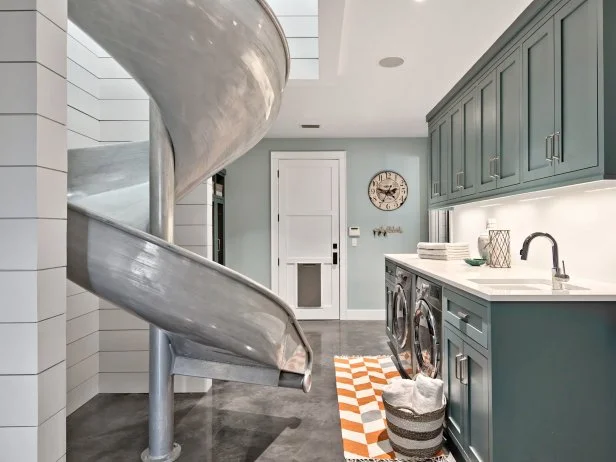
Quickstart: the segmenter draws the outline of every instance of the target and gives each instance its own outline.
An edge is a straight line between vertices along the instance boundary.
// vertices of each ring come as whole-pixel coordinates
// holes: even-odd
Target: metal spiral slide
[[[289,70],[289,55],[282,29],[264,0],[68,0],[69,18],[93,38],[135,78],[151,97],[150,141],[103,146],[69,151],[68,277],[76,283],[154,325],[150,338],[150,453],[143,454],[143,460],[175,460],[177,453],[169,447],[173,439],[171,374],[178,374],[310,390],[312,351],[289,306],[272,292],[242,275],[172,244],[174,202],[248,150],[265,135],[278,113]]]

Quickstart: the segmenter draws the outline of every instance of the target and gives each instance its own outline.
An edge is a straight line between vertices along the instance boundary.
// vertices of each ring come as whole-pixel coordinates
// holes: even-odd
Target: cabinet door
[[[443,339],[443,353],[445,359],[442,370],[445,392],[448,400],[447,413],[447,428],[450,434],[457,442],[459,447],[463,449],[464,441],[464,430],[466,419],[464,407],[465,398],[464,387],[460,379],[460,366],[459,362],[464,353],[463,340],[449,327],[445,325]]]
[[[556,156],[562,160],[556,162],[556,174],[580,170],[598,165],[598,18],[597,0],[572,0],[555,14],[556,98],[556,131],[555,144]]]
[[[477,181],[477,187],[480,192],[496,188],[496,182],[494,174],[494,161],[496,157],[496,131],[497,93],[496,76],[495,72],[490,72],[478,86],[477,94],[479,134],[478,159],[478,166],[477,171],[479,174]]]
[[[449,166],[449,186],[448,193],[450,198],[454,198],[460,196],[463,188],[462,179],[462,174],[464,171],[464,156],[463,133],[464,121],[461,106],[456,106],[450,113],[449,117],[450,131],[450,138],[451,152]]]
[[[463,381],[466,387],[466,415],[467,419],[464,433],[466,452],[472,462],[490,462],[489,431],[489,367],[487,358],[481,353],[464,342],[463,375]]]
[[[439,197],[438,188],[440,173],[440,159],[439,136],[439,125],[436,125],[430,133],[430,189],[430,201],[435,202]]]
[[[457,107],[450,113],[451,135],[451,151],[449,175],[450,189],[449,194],[449,198],[461,197],[475,193],[475,181],[477,165],[476,160],[477,138],[477,108],[475,94],[474,92],[465,97]]]
[[[466,196],[475,192],[477,162],[476,157],[478,137],[477,122],[477,105],[475,93],[473,92],[462,101],[461,105],[461,109],[463,121],[462,136],[462,149],[463,147],[462,160],[463,173],[461,176],[461,182],[464,187],[462,194]]]
[[[497,188],[505,187],[518,184],[520,180],[520,154],[521,120],[522,70],[520,49],[516,49],[510,56],[498,66],[496,71],[497,83],[497,159],[494,167],[497,178]]]
[[[439,169],[438,174],[437,197],[436,201],[439,202],[446,200],[448,191],[448,173],[447,171],[450,154],[450,124],[449,120],[446,116],[439,124],[438,128],[439,146]]]
[[[553,141],[550,137],[554,133],[555,121],[554,111],[555,103],[554,36],[554,21],[550,19],[523,43],[523,69],[522,154],[523,181],[529,181],[554,175],[554,168],[551,154]]]

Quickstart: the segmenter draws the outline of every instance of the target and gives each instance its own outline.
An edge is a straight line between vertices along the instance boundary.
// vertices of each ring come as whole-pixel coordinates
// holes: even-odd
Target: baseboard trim
[[[385,314],[385,310],[347,310],[346,315],[346,320],[369,321],[385,321],[386,317]]]

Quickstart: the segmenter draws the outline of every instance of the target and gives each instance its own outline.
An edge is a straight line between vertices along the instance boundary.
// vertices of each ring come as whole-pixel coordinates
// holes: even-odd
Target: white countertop
[[[573,275],[569,284],[582,287],[586,290],[553,290],[551,284],[551,267],[544,270],[538,270],[522,263],[507,269],[501,269],[491,268],[486,265],[479,267],[473,267],[467,264],[463,260],[445,261],[421,259],[415,254],[387,254],[386,258],[410,270],[420,273],[444,284],[474,295],[488,301],[616,301],[616,284],[609,284],[579,279]],[[473,282],[474,279],[485,280],[503,280],[492,283],[484,283]],[[514,280],[527,280],[522,283]],[[521,283],[516,287],[513,283]]]

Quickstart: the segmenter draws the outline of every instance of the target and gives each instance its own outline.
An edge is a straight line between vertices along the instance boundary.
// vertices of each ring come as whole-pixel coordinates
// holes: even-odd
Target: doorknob
[[[332,263],[333,265],[337,265],[338,263],[338,244],[334,242],[333,246]]]

